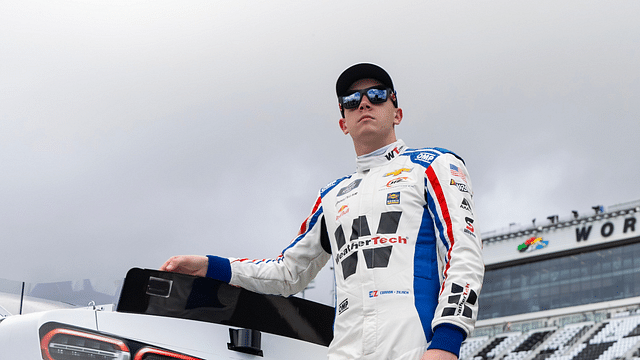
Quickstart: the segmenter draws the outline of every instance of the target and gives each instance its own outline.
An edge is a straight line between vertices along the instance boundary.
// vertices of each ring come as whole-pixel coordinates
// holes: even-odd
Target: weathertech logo
[[[374,246],[384,244],[407,244],[407,238],[400,236],[383,237],[379,236],[375,236],[370,239],[353,241],[349,242],[342,250],[341,252],[336,255],[336,261],[339,262],[346,256],[352,253],[360,248]],[[391,253],[391,247],[385,247],[381,250],[375,249],[371,256],[371,266],[368,265],[369,268],[377,267],[386,267],[388,263],[388,257]],[[365,257],[369,251],[370,253],[370,249],[365,249]],[[378,253],[379,260],[374,258],[377,251]],[[381,257],[383,252],[387,258]]]
[[[338,251],[334,256],[335,261],[340,267],[345,280],[356,272],[360,252],[367,269],[384,268],[388,266],[394,244],[403,246],[407,244],[407,237],[396,234],[402,213],[399,211],[389,211],[381,214],[378,226],[374,237],[369,227],[367,217],[362,215],[353,219],[351,227],[351,235],[347,238],[343,229],[343,223],[339,225],[334,234]]]
[[[470,285],[468,284],[464,287],[454,283],[453,282],[451,290],[452,295],[448,296],[448,304],[456,305],[453,307],[445,307],[441,316],[463,316],[468,318],[472,318],[472,309],[466,304],[475,305],[477,300],[477,296],[476,292],[470,289]]]

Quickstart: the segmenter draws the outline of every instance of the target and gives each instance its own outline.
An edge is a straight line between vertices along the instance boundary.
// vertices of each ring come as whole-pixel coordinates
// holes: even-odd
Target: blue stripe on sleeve
[[[448,252],[449,249],[449,243],[446,238],[446,231],[439,215],[438,210],[436,206],[436,200],[434,199],[429,191],[427,191],[427,201],[429,208],[431,212],[435,217],[435,222],[438,230],[439,238],[445,247]],[[427,188],[427,180],[425,177],[425,188]]]
[[[438,302],[438,296],[440,284],[439,281],[435,232],[433,221],[425,204],[414,255],[414,290],[415,304],[424,332],[427,341],[431,341],[433,334],[431,329],[431,325]]]

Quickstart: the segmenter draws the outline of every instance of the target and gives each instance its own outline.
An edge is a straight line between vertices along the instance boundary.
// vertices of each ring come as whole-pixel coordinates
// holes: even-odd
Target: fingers
[[[204,256],[190,255],[181,255],[179,256],[174,256],[170,258],[161,266],[159,270],[164,271],[175,272],[185,274],[205,277],[208,269],[208,258]]]
[[[175,258],[177,258],[177,256],[174,256],[170,258],[159,268],[159,270],[164,271],[171,271],[175,270],[176,266],[174,263],[173,264]]]

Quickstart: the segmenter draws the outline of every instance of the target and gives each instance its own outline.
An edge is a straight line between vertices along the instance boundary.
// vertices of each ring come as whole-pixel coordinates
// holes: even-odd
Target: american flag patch
[[[461,171],[460,171],[458,167],[452,164],[450,164],[450,169],[452,176],[455,176],[461,178],[465,183],[467,182],[465,174]]]

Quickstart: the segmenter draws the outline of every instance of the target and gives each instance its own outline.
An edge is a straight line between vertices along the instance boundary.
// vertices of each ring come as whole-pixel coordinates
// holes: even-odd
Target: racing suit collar
[[[406,148],[405,143],[400,139],[392,143],[368,154],[362,155],[357,157],[356,162],[357,172],[365,172],[374,167],[380,166],[385,164],[392,160],[402,153],[403,153]]]

